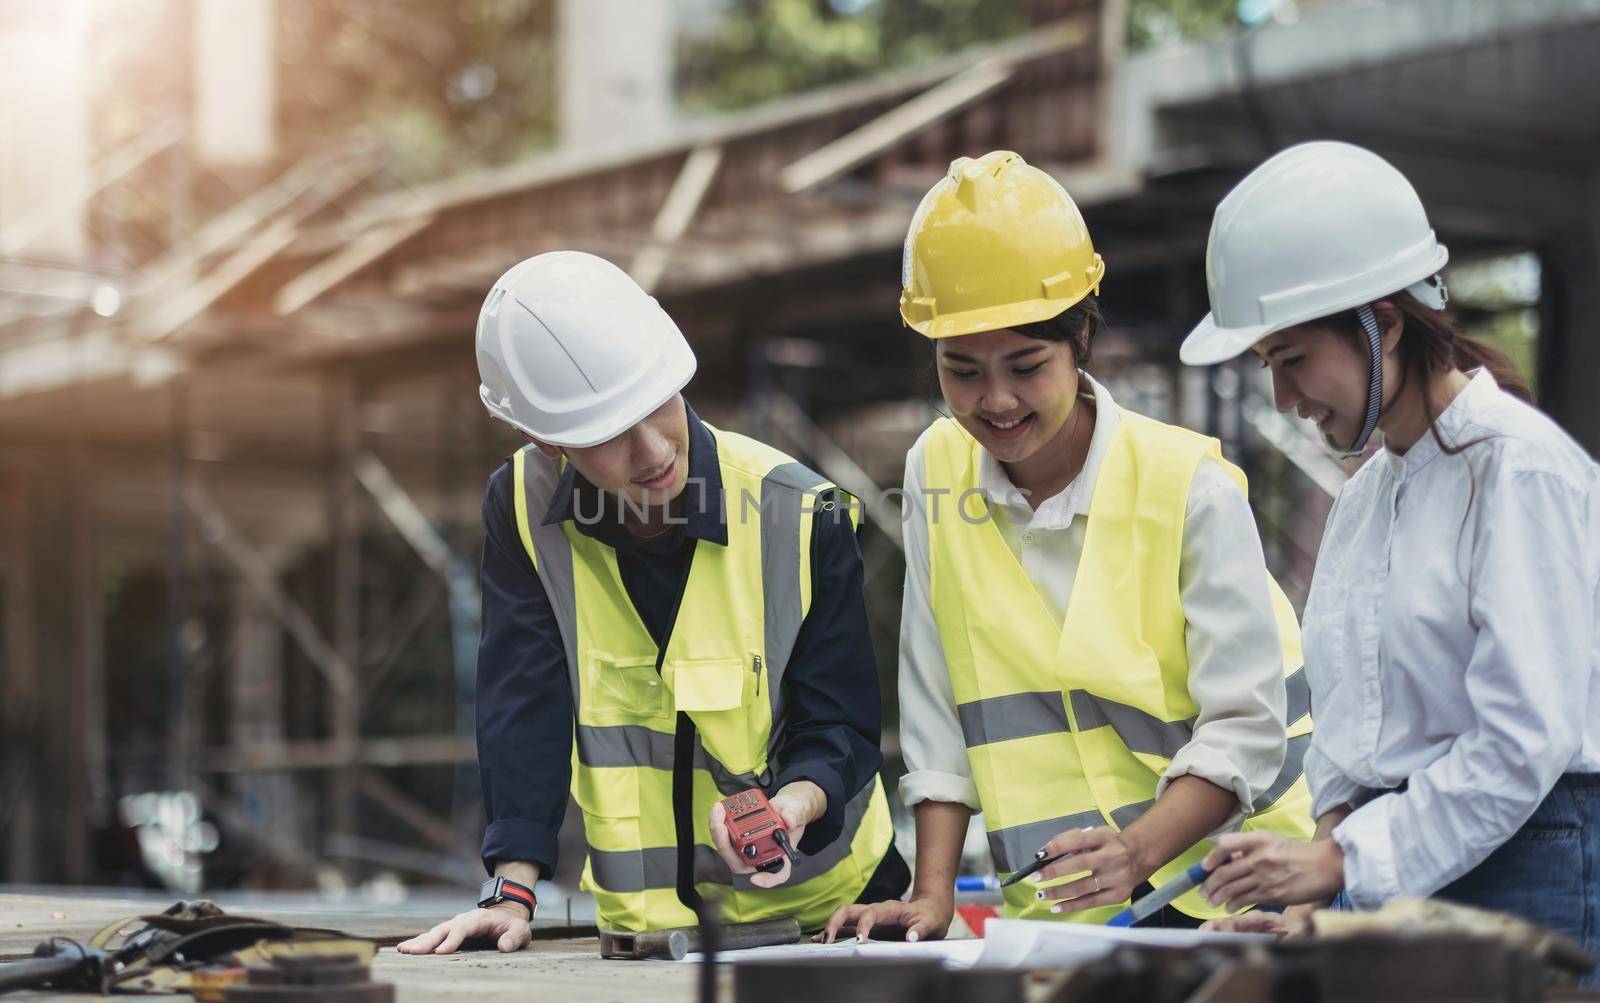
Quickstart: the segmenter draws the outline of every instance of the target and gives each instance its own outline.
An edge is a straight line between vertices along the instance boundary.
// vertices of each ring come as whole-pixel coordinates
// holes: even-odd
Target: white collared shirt
[[[1473,868],[1522,826],[1562,773],[1600,771],[1600,591],[1600,469],[1547,415],[1501,391],[1487,371],[1479,371],[1435,423],[1447,444],[1485,439],[1458,456],[1444,454],[1430,433],[1401,455],[1380,449],[1344,486],[1328,518],[1304,619],[1304,645],[1317,731],[1305,762],[1317,816],[1344,803],[1360,806],[1333,833],[1345,853],[1346,888],[1356,905],[1369,909],[1399,895],[1427,896]],[[1374,799],[1372,793],[1405,782],[1406,792]]]
[[[1273,783],[1284,761],[1286,698],[1282,654],[1259,536],[1245,496],[1223,466],[1207,458],[1199,465],[1190,489],[1180,564],[1180,594],[1185,612],[1190,694],[1200,708],[1192,739],[1174,758],[1157,789],[1157,795],[1173,777],[1193,774],[1235,793],[1241,807],[1230,825]],[[904,524],[907,566],[902,615],[899,676],[902,747],[908,771],[898,788],[907,808],[926,800],[961,803],[981,811],[957,714],[950,678],[931,605],[926,512],[930,500],[923,487],[923,439],[908,454],[905,483],[908,512]],[[1082,552],[1090,502],[1099,471],[1119,422],[1117,405],[1103,385],[1080,373],[1095,397],[1096,423],[1082,471],[1067,487],[1032,510],[994,457],[984,451],[979,484],[1001,533],[1059,625],[1067,608]]]

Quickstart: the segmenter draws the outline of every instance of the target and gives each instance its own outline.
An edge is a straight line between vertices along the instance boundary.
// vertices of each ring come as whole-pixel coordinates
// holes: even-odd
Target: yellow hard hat
[[[1053,318],[1099,289],[1105,264],[1094,250],[1083,217],[1067,192],[1049,174],[1028,165],[1016,152],[996,151],[976,159],[960,158],[951,163],[948,174],[925,195],[913,219],[904,245],[900,313],[906,324],[927,337],[937,339],[1028,324]]]

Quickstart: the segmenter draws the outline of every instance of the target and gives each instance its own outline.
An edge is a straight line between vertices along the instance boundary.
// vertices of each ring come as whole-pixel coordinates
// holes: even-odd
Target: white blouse
[[[1317,816],[1345,803],[1358,807],[1333,833],[1344,852],[1346,889],[1357,906],[1371,909],[1398,895],[1430,895],[1474,867],[1522,826],[1562,773],[1600,770],[1600,473],[1587,454],[1543,413],[1501,391],[1487,371],[1479,371],[1439,417],[1437,429],[1450,445],[1484,439],[1458,456],[1446,455],[1429,433],[1402,455],[1380,450],[1346,483],[1329,515],[1304,618],[1305,657],[1317,729],[1305,763]],[[1375,799],[1374,791],[1404,784],[1405,792]]]
[[[1180,596],[1185,610],[1190,692],[1199,709],[1192,740],[1174,758],[1157,789],[1157,797],[1172,778],[1192,773],[1236,794],[1240,809],[1224,828],[1234,825],[1276,778],[1285,758],[1286,693],[1280,644],[1259,536],[1245,495],[1221,465],[1209,459],[1201,462],[1190,489],[1180,565]],[[931,605],[922,439],[908,453],[905,480],[907,510],[904,526],[907,565],[902,616],[899,671],[900,735],[908,773],[899,783],[900,798],[908,808],[926,800],[959,803],[981,810],[959,722],[950,678]],[[1102,385],[1080,372],[1095,398],[1096,424],[1082,471],[1064,490],[1032,509],[996,459],[984,452],[979,483],[1004,538],[1059,625],[1067,608],[1084,543],[1089,506],[1100,467],[1119,422],[1116,403]]]

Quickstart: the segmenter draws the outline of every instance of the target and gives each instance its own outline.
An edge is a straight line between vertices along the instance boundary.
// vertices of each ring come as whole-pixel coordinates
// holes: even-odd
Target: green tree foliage
[[[1128,0],[1127,44],[1133,49],[1151,48],[1188,39],[1208,37],[1237,24],[1237,0]]]
[[[504,162],[550,143],[555,122],[554,0],[454,0],[448,3],[398,3],[393,0],[279,0],[280,118],[286,143],[296,150],[320,150],[360,129],[374,133],[396,152],[395,170],[418,177],[435,176],[482,164]]]
[[[685,38],[679,48],[679,96],[686,107],[714,110],[736,108],[818,86],[849,80],[912,64],[974,44],[1013,35],[1024,26],[1019,0],[721,0],[719,14],[708,31]]]

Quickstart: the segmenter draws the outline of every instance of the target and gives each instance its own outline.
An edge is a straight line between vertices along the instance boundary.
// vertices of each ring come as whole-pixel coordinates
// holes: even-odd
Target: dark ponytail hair
[[[1460,333],[1450,313],[1429,308],[1404,291],[1385,298],[1402,314],[1403,326],[1397,349],[1400,365],[1397,395],[1414,381],[1420,385],[1425,414],[1429,415],[1429,431],[1442,452],[1453,457],[1494,436],[1486,435],[1463,442],[1446,443],[1433,416],[1439,409],[1433,395],[1433,377],[1452,368],[1465,372],[1481,368],[1487,370],[1502,390],[1530,404],[1536,403],[1532,389],[1513,361],[1505,353]],[[1460,567],[1459,547],[1476,496],[1476,473],[1468,463],[1469,495],[1457,536],[1457,576],[1471,590],[1470,576]],[[1368,344],[1354,310],[1337,318],[1338,329],[1352,340],[1364,356]],[[1476,630],[1480,626],[1468,600],[1467,621]]]
[[[1511,359],[1502,352],[1460,333],[1452,316],[1447,311],[1436,311],[1424,305],[1406,291],[1385,297],[1402,315],[1403,326],[1397,349],[1400,365],[1396,394],[1400,393],[1415,382],[1421,389],[1425,413],[1431,416],[1438,410],[1432,391],[1433,377],[1452,368],[1465,372],[1481,368],[1489,371],[1501,389],[1530,404],[1536,403],[1529,383]],[[1335,325],[1365,354],[1366,339],[1355,310],[1339,316]],[[1461,443],[1445,443],[1431,417],[1428,428],[1442,452],[1453,456],[1480,442],[1483,438]]]

